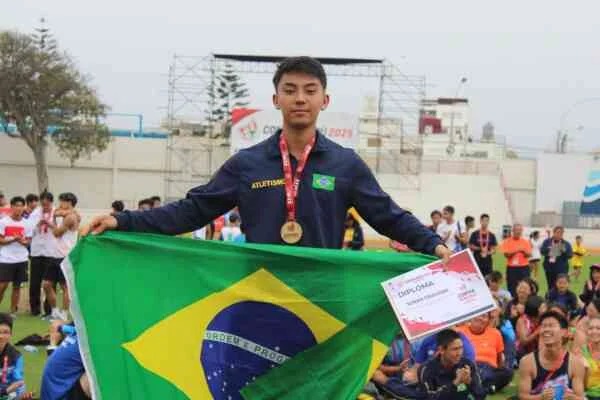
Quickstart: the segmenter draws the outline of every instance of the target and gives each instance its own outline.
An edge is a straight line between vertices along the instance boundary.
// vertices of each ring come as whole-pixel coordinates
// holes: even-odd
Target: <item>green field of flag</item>
[[[90,374],[97,399],[247,399],[351,399],[358,394],[382,359],[399,328],[381,286],[381,282],[430,262],[432,258],[424,255],[332,250],[270,245],[239,245],[144,234],[111,232],[100,236],[89,236],[80,241],[63,265],[73,297],[73,310],[87,370]]]

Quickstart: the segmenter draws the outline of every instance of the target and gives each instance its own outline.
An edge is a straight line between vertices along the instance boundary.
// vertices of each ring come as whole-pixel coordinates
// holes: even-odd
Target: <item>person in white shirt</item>
[[[31,227],[22,216],[25,209],[25,198],[18,196],[12,198],[10,202],[11,212],[0,220],[0,303],[2,302],[4,295],[9,283],[12,282],[13,286],[10,309],[13,315],[17,312],[20,296],[20,292],[21,284],[27,281],[27,271],[29,254],[28,247],[31,241],[32,233]]]
[[[34,210],[28,220],[32,227],[33,231],[33,236],[31,246],[31,255],[30,274],[29,293],[30,311],[33,316],[41,315],[41,298],[42,282],[46,269],[60,266],[61,260],[57,247],[56,239],[50,226],[53,224],[55,211],[53,202],[54,198],[52,193],[48,192],[43,192],[40,196],[40,204],[42,205]],[[44,318],[49,317],[51,313],[51,309],[46,300],[44,303]]]
[[[56,319],[67,320],[70,302],[68,290],[65,278],[61,268],[60,263],[64,257],[68,256],[69,252],[76,244],[78,236],[78,231],[81,218],[75,208],[77,201],[77,197],[72,193],[62,193],[59,197],[59,207],[54,213],[54,221],[48,224],[56,239],[56,247],[60,262],[57,264],[48,265],[45,271],[44,276],[43,286],[49,306],[52,308],[51,319]],[[57,307],[56,284],[60,284],[63,294],[63,309],[62,311]]]
[[[532,232],[530,236],[530,240],[532,251],[531,257],[529,259],[529,263],[531,272],[534,278],[537,279],[539,266],[541,258],[541,247],[544,241],[544,239],[540,237],[540,232],[536,230]]]
[[[221,233],[221,237],[220,237],[222,241],[231,242],[236,242],[242,234],[240,227],[240,218],[238,214],[234,212],[231,212],[228,218],[229,224],[221,229]]]
[[[466,235],[466,229],[462,223],[454,219],[455,210],[453,206],[447,205],[449,206],[444,207],[442,213],[443,221],[437,228],[436,232],[443,240],[447,248],[454,252],[462,250],[463,246],[461,242],[461,238]]]

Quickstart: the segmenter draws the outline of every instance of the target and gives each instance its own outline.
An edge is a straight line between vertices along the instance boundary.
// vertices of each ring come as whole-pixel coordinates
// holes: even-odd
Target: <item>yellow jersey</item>
[[[577,243],[574,243],[572,248],[573,252],[573,256],[571,260],[572,266],[575,267],[583,267],[584,263],[584,257],[587,253],[587,249],[582,245],[577,245]]]

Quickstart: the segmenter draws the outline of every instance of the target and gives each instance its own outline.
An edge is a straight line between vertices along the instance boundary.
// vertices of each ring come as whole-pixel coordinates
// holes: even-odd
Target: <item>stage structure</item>
[[[211,84],[228,63],[240,74],[273,74],[279,61],[286,57],[225,54],[211,54],[207,56],[191,56],[175,55],[169,69],[167,118],[164,124],[169,130],[165,178],[166,199],[171,200],[182,198],[191,187],[205,183],[222,161],[217,155],[227,143],[226,139],[221,142],[210,139],[219,129],[211,121],[213,107],[209,94]],[[342,77],[371,78],[377,82],[377,110],[374,123],[374,132],[364,133],[368,138],[368,146],[360,149],[361,156],[372,159],[369,163],[376,172],[380,172],[384,163],[393,166],[391,171],[383,171],[398,174],[399,179],[407,180],[413,188],[418,189],[419,181],[420,151],[414,146],[414,141],[408,142],[404,140],[405,135],[417,136],[420,105],[425,96],[425,80],[423,76],[406,75],[395,65],[384,59],[324,58],[317,58],[325,67],[328,77]],[[188,135],[180,134],[184,131],[195,131],[197,136],[204,136],[207,140],[194,140]],[[410,161],[403,165],[404,154]],[[391,147],[389,143],[398,143]]]

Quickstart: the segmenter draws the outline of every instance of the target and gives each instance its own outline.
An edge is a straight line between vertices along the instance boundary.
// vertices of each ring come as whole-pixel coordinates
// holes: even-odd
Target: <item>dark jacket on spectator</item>
[[[419,381],[422,391],[426,393],[427,399],[434,400],[461,400],[474,399],[476,400],[485,399],[486,392],[482,385],[478,370],[474,363],[463,357],[459,363],[449,370],[442,366],[440,357],[439,355],[420,367],[418,373]],[[467,364],[471,370],[471,384],[466,386],[465,390],[459,391],[457,387],[453,383],[456,376],[456,370],[465,366]]]
[[[600,288],[590,280],[589,280],[585,283],[582,294],[580,296],[581,301],[586,305],[590,303],[593,300],[598,297],[600,297]]]
[[[570,316],[571,316],[577,311],[578,307],[578,302],[577,297],[574,292],[569,290],[563,295],[559,294],[558,290],[555,288],[546,293],[546,297],[547,301],[551,303],[557,303],[561,304],[566,307],[568,311]]]

